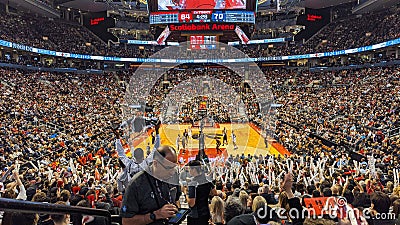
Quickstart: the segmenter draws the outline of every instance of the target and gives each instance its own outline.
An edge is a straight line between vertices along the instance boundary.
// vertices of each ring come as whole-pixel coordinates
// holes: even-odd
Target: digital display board
[[[103,11],[105,12],[90,12],[82,13],[83,17],[83,25],[86,27],[98,36],[103,40],[107,40],[118,41],[117,37],[116,37],[112,34],[108,32],[108,28],[116,27],[115,26],[115,21],[112,17],[107,17],[107,12]]]
[[[305,39],[309,39],[311,37],[321,29],[321,28],[330,23],[330,19],[331,15],[330,9],[317,9],[305,8],[305,14],[299,15],[297,18],[297,22],[296,24],[305,26],[305,29],[299,32],[295,37],[296,41]]]
[[[159,11],[164,10],[166,11],[171,10],[198,10],[198,9],[202,10],[225,9],[240,9],[245,10],[246,8],[246,0],[157,0],[157,7]]]
[[[203,49],[216,49],[217,47],[217,38],[216,36],[200,35],[191,35],[190,38],[190,49],[196,50]]]
[[[189,63],[233,63],[256,62],[276,61],[287,60],[309,59],[313,58],[328,57],[365,52],[373,50],[385,48],[391,46],[396,46],[400,44],[400,38],[399,38],[379,43],[372,45],[349,49],[338,50],[336,51],[307,54],[297,55],[288,55],[253,58],[236,58],[232,59],[228,58],[200,59],[172,59],[166,58],[162,59],[158,58],[128,58],[115,56],[93,55],[79,54],[75,53],[61,52],[29,46],[0,39],[0,46],[46,55],[68,58],[87,60],[107,61],[118,62],[126,62],[149,63],[176,63],[180,64]]]
[[[305,10],[305,14],[301,15],[297,18],[297,22],[299,25],[303,25],[307,27],[305,28],[311,27],[315,27],[319,28],[324,26],[330,22],[330,10],[328,9],[316,9],[306,8]]]
[[[171,24],[168,26],[170,31],[179,31],[183,32],[187,31],[191,32],[192,31],[200,31],[204,32],[211,31],[234,31],[235,29],[235,25],[233,24],[211,24],[205,23],[207,24]]]
[[[96,18],[90,19],[90,25],[92,26],[99,25],[101,22],[105,20],[105,17],[98,17],[100,18]]]
[[[317,21],[322,20],[322,16],[320,15],[307,14],[307,21]]]
[[[250,23],[255,24],[255,13],[251,11],[230,11],[208,10],[196,10],[194,11],[164,11],[154,12],[150,13],[150,24],[188,23]]]
[[[206,96],[202,96],[202,97],[199,102],[199,104],[198,111],[199,115],[203,116],[207,114],[207,103],[208,97]]]

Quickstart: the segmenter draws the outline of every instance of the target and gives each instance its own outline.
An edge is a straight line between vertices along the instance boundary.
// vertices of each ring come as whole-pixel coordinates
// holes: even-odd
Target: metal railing
[[[95,209],[82,207],[61,205],[55,204],[43,203],[26,201],[11,199],[4,198],[0,198],[0,211],[10,212],[27,213],[57,214],[70,214],[73,221],[73,225],[82,225],[82,215],[100,216],[105,218],[106,225],[111,225],[111,215],[109,211],[101,209]]]
[[[23,0],[33,6],[46,12],[50,14],[54,17],[56,18],[60,18],[60,13],[50,5],[49,5],[44,2],[37,0]]]
[[[65,134],[67,130],[65,127],[58,125],[55,124],[50,122],[47,122],[41,119],[39,119],[40,122],[38,123],[44,126],[48,129],[56,130],[57,131],[62,134]]]
[[[392,129],[385,132],[385,136],[386,134],[389,138],[392,137],[400,135],[400,127],[398,127],[393,129]]]
[[[310,137],[314,137],[322,141],[322,144],[327,145],[325,146],[331,147],[333,146],[338,147],[340,146],[345,148],[346,150],[350,151],[354,151],[355,147],[350,143],[348,143],[342,139],[341,142],[342,143],[337,143],[331,140],[329,140],[315,133],[310,131],[311,132],[307,132]],[[298,125],[293,124],[285,121],[283,120],[278,120],[282,123],[294,128],[298,131],[306,131],[303,129]]]

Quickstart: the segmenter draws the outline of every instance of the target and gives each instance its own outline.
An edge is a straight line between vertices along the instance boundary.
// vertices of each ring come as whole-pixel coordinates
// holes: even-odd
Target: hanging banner
[[[159,45],[163,45],[161,44],[165,43],[166,40],[171,33],[168,26],[164,29],[164,30],[160,35],[157,40],[157,44]]]
[[[236,26],[235,31],[238,36],[243,44],[247,44],[249,41],[250,40],[247,36],[239,26]]]

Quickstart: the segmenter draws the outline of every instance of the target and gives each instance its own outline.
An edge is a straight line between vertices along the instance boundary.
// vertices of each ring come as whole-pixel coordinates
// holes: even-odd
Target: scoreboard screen
[[[164,24],[175,23],[173,24],[182,23],[250,23],[255,24],[255,13],[252,11],[231,11],[209,10],[197,10],[193,11],[166,11],[150,12],[150,24]]]
[[[257,11],[257,0],[147,0],[148,12],[166,11],[182,11],[203,10],[236,10],[253,11]]]
[[[222,9],[246,9],[246,0],[200,0],[202,1],[196,0],[157,0],[158,10],[184,10],[188,9],[193,10],[199,9],[203,10]]]
[[[216,49],[217,47],[217,38],[214,34],[214,36],[200,35],[191,35],[190,38],[190,49],[196,50],[203,49]]]

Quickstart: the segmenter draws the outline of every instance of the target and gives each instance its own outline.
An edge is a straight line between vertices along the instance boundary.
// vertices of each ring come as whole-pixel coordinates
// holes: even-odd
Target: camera
[[[154,126],[158,124],[159,123],[159,119],[155,117],[147,117],[146,116],[145,121],[146,126]]]

